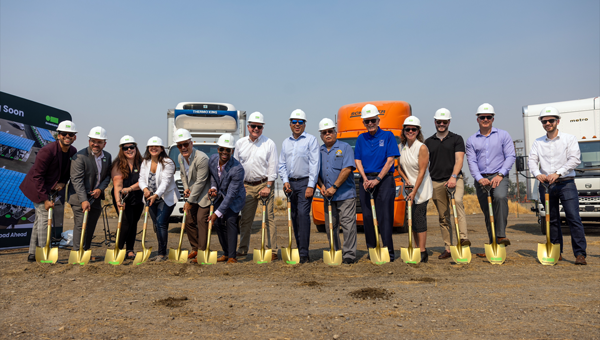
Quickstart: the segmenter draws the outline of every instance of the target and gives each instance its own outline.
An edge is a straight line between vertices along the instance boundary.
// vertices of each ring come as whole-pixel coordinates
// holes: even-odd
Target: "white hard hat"
[[[175,131],[175,135],[174,142],[177,143],[192,139],[191,133],[186,129],[181,128]]]
[[[229,133],[225,133],[219,137],[217,144],[218,146],[227,148],[231,149],[235,148],[235,140],[233,135]]]
[[[441,108],[436,111],[434,115],[434,119],[439,120],[450,120],[451,118],[451,113],[448,109],[444,108]]]
[[[137,144],[135,140],[132,136],[128,135],[125,135],[120,139],[119,146],[126,144],[131,144],[129,143]]]
[[[290,119],[300,119],[306,121],[306,115],[304,111],[300,109],[297,109],[293,111],[290,116]]]
[[[72,121],[71,121],[65,120],[67,121],[62,121],[58,126],[57,130],[55,131],[60,131],[77,133],[76,126]]]
[[[560,113],[556,108],[552,107],[546,107],[540,111],[539,120],[541,121],[543,117],[552,116],[554,116],[560,119]]]
[[[495,112],[493,106],[488,103],[484,103],[478,107],[476,115],[483,114],[490,114],[494,116],[495,114]]]
[[[403,124],[403,126],[409,125],[412,126],[419,126],[417,127],[421,128],[420,120],[417,117],[413,116],[410,116],[406,118]]]
[[[256,111],[258,112],[253,112],[248,120],[248,123],[260,123],[264,124],[264,117],[261,112]]]
[[[163,142],[162,139],[156,136],[154,136],[150,138],[147,143],[147,147],[152,146],[160,146],[164,148]]]
[[[335,129],[336,125],[335,124],[332,120],[328,118],[323,118],[319,123],[319,131],[325,130],[328,129]]]
[[[107,133],[105,129],[99,126],[96,126],[91,129],[89,134],[88,137],[91,138],[103,140],[106,140],[107,138]]]
[[[377,107],[371,104],[367,104],[362,108],[361,113],[361,119],[363,119],[375,117],[379,115],[379,111],[378,111]]]

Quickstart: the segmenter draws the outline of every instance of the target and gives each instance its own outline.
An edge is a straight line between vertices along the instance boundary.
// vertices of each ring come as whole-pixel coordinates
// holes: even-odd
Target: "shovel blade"
[[[217,263],[217,251],[213,251],[207,250],[206,251],[198,250],[197,258],[197,262],[202,265],[212,265]]]
[[[375,248],[369,248],[369,255],[371,262],[377,265],[382,265],[386,263],[390,262],[389,252],[387,247],[383,247],[379,249],[379,251]]]
[[[259,249],[254,249],[253,254],[253,261],[258,264],[261,264],[270,263],[272,259],[272,250],[270,249],[265,249],[264,252]]]
[[[281,248],[282,261],[283,259],[284,263],[294,265],[292,264],[297,264],[301,261],[300,260],[298,249],[287,248],[283,248],[282,250]]]
[[[50,248],[47,253],[45,247],[36,247],[36,251],[35,256],[37,262],[43,264],[54,264],[57,262],[58,258],[58,248]]]
[[[560,244],[554,244],[538,243],[538,247],[537,254],[538,259],[542,265],[554,265],[558,263],[560,255]]]
[[[340,250],[336,251],[323,251],[323,262],[329,265],[339,265],[341,264],[343,259],[342,256],[342,252],[343,251]]]
[[[502,244],[498,244],[496,245],[496,249],[494,252],[493,245],[491,244],[485,244],[484,247],[485,247],[485,251],[486,257],[491,264],[503,264],[506,258],[506,249],[504,245]]]
[[[450,246],[450,250],[452,258],[457,264],[468,264],[471,262],[472,256],[469,246]]]
[[[87,250],[86,252],[85,250],[80,258],[79,253],[78,251],[71,251],[70,253],[69,260],[69,264],[74,264],[85,265],[89,263],[91,256],[91,250]]]
[[[416,264],[420,263],[421,259],[420,253],[420,249],[412,248],[414,249],[405,248],[401,248],[401,258],[405,263],[410,264]]]
[[[143,263],[147,261],[151,254],[152,247],[151,248],[145,249],[141,252],[137,252],[133,262],[134,265],[138,265]]]
[[[110,249],[106,251],[104,262],[108,264],[115,265],[120,265],[124,261],[126,254],[126,250],[124,249]]]
[[[189,251],[185,250],[184,251],[175,249],[170,249],[169,251],[168,260],[177,263],[186,263],[187,261],[188,256],[188,252]]]

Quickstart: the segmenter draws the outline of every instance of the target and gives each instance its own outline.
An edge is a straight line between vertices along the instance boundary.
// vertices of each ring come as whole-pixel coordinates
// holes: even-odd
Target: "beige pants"
[[[262,212],[262,203],[260,199],[259,192],[268,184],[265,181],[264,183],[254,186],[244,184],[246,191],[246,198],[244,208],[243,206],[240,227],[240,243],[238,249],[238,253],[243,254],[247,254],[249,250],[250,237],[252,225],[255,217],[257,207],[260,201],[260,207]],[[272,190],[267,203],[266,215],[265,238],[265,248],[276,250],[277,248],[277,231],[274,220],[274,195]],[[261,233],[258,233],[258,237],[261,238]]]
[[[457,243],[455,233],[456,227],[451,224],[450,217],[450,212],[452,208],[451,201],[445,185],[448,181],[440,182],[433,181],[433,194],[432,199],[438,211],[440,227],[446,250],[449,250],[450,245]],[[456,185],[455,199],[460,231],[460,239],[467,239],[468,237],[466,218],[463,204],[464,188],[464,181],[461,175],[457,180]]]

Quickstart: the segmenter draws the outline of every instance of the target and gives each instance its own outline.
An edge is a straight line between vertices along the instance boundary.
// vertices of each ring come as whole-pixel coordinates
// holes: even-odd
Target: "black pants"
[[[138,204],[134,205],[126,205],[123,214],[123,218],[121,228],[121,233],[119,243],[119,248],[123,249],[126,243],[126,250],[133,252],[136,239],[137,231],[137,226],[144,208],[143,202]]]
[[[237,243],[239,226],[238,225],[238,213],[233,212],[231,209],[227,209],[227,210],[221,217],[216,219],[216,227],[219,241],[223,250],[225,256],[227,256],[230,258],[236,258]]]
[[[307,179],[296,181],[290,181],[289,183],[292,190],[291,201],[291,216],[294,234],[299,252],[299,256],[304,257],[309,257],[310,228],[311,221],[310,218],[310,211],[312,202],[312,198],[307,199],[305,195],[308,184],[308,177]]]
[[[394,251],[392,235],[393,228],[395,189],[395,183],[392,175],[387,175],[382,180],[374,189],[373,195],[378,224],[378,230],[381,236],[383,247],[387,247],[390,255],[390,260],[394,261]],[[363,181],[361,178],[359,194],[362,210],[365,239],[368,248],[376,248],[376,241],[369,193],[364,190]],[[376,176],[366,176],[370,180],[376,178]]]

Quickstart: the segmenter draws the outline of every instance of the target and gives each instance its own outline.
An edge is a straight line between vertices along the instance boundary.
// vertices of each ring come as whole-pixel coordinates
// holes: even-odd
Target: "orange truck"
[[[368,131],[363,124],[361,117],[361,111],[364,105],[369,104],[373,104],[378,108],[380,121],[379,127],[384,130],[392,132],[396,138],[399,145],[403,121],[411,115],[412,110],[409,103],[402,101],[378,101],[376,102],[365,102],[345,105],[340,108],[337,115],[337,136],[338,140],[343,141],[351,145],[354,150],[356,141],[359,135]],[[397,171],[398,165],[398,158],[395,163],[395,178],[396,188],[394,208],[394,220],[393,225],[398,232],[406,232],[406,203],[404,199],[404,185]],[[313,220],[319,232],[325,232],[325,224],[324,199],[317,187],[312,204]],[[353,174],[356,186],[356,201],[357,225],[362,227],[363,221],[362,210],[359,199],[359,185],[360,175],[356,169]]]

